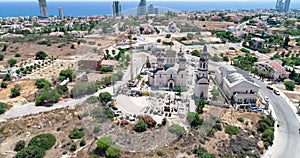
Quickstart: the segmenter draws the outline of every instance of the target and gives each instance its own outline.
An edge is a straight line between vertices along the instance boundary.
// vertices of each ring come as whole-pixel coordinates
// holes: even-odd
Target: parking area
[[[139,115],[148,115],[152,117],[156,122],[161,122],[163,118],[166,118],[183,122],[178,120],[180,115],[185,115],[187,111],[187,104],[182,100],[182,96],[178,93],[161,91],[161,92],[150,93],[150,96],[129,96],[121,94],[115,98],[115,105],[112,109],[117,117],[122,120],[125,119],[132,122],[137,121],[136,117]]]

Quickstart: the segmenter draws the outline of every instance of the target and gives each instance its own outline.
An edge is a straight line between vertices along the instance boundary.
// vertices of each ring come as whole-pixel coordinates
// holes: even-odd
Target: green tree
[[[112,144],[112,140],[110,136],[105,136],[100,138],[99,138],[97,142],[96,141],[97,147],[97,149],[101,151],[99,152],[103,152],[107,150]]]
[[[158,150],[156,153],[157,155],[161,157],[162,155],[163,157],[164,153],[162,150]]]
[[[202,99],[200,99],[199,101],[198,99],[197,105],[197,109],[196,109],[198,113],[202,114],[203,113],[203,109],[205,106],[206,102]]]
[[[35,99],[35,106],[44,106],[48,104],[57,103],[60,96],[60,95],[56,90],[52,90],[42,89],[37,95]]]
[[[105,105],[110,101],[112,100],[112,95],[108,92],[103,92],[99,94],[99,99],[102,104]]]
[[[73,70],[68,69],[66,70],[62,70],[59,74],[59,81],[63,81],[67,79],[69,79],[70,82],[72,82],[75,77],[75,74]]]
[[[7,104],[2,102],[0,102],[0,115],[4,113],[5,113],[5,112],[7,108]]]
[[[164,37],[166,38],[170,38],[171,36],[171,34],[168,34]]]
[[[18,84],[17,84],[12,88],[11,89],[11,96],[9,97],[14,98],[20,96],[20,94],[21,86]]]
[[[230,135],[236,135],[240,133],[239,129],[237,127],[230,125],[228,125],[227,127],[226,125],[225,132],[226,133]]]
[[[284,82],[284,84],[287,90],[294,91],[295,87],[295,83],[292,81],[288,81]]]
[[[196,127],[202,124],[203,123],[203,119],[201,119],[198,113],[190,112],[187,114],[187,118],[186,118],[188,123],[193,127]]]
[[[150,57],[147,57],[146,64],[146,68],[151,68],[151,64],[149,58]]]
[[[70,151],[72,152],[76,151],[77,147],[77,145],[76,144],[72,144],[70,147]]]
[[[114,145],[115,146],[111,146],[106,150],[105,155],[109,158],[118,158],[120,155],[120,151],[121,151],[119,147]]]
[[[45,79],[44,78],[40,78],[42,79],[38,79],[35,83],[35,86],[39,89],[46,88],[50,88],[51,87],[51,83]]]
[[[140,120],[135,124],[134,129],[136,132],[143,132],[147,130],[147,123],[146,123],[142,120]]]
[[[4,44],[2,50],[3,52],[7,50],[8,46],[7,44]]]
[[[55,144],[56,143],[56,139],[54,135],[52,134],[47,133],[45,134],[40,134],[32,138],[29,143],[28,146],[38,146],[40,148],[45,149],[43,150],[48,150],[52,148]]]
[[[69,94],[68,87],[65,85],[59,85],[56,87],[56,91],[61,95],[68,95]]]
[[[269,145],[271,145],[273,144],[274,136],[274,131],[271,129],[267,129],[263,132],[262,136],[262,140],[263,140],[266,145],[267,143],[267,147]]]
[[[0,54],[0,61],[3,61],[4,57],[4,55],[2,54]]]
[[[44,150],[41,148],[37,146],[29,146],[25,148],[24,148],[17,153],[15,157],[16,158],[43,158],[45,155],[45,150]]]
[[[8,84],[5,82],[1,82],[1,83],[0,87],[3,88],[7,88]]]
[[[43,51],[38,51],[35,55],[36,60],[45,60],[48,55]]]
[[[287,49],[289,45],[290,40],[289,36],[286,36],[284,40],[283,47],[283,48]]]
[[[21,54],[20,53],[16,53],[15,56],[16,57],[21,57]]]
[[[86,142],[83,138],[80,142],[80,147],[87,145],[86,144]]]
[[[200,57],[200,53],[201,54],[199,50],[193,50],[191,53],[191,55],[195,56]]]
[[[113,69],[110,67],[106,66],[102,66],[100,69],[100,71],[105,72],[113,72]]]
[[[11,81],[11,75],[9,74],[5,74],[2,80],[3,81]]]
[[[17,62],[17,60],[15,59],[10,59],[6,62],[8,63],[10,67],[13,67]]]
[[[223,61],[228,62],[229,60],[228,56],[223,56],[222,59]]]
[[[70,132],[69,137],[71,139],[81,139],[84,135],[85,134],[84,129],[80,128],[82,129],[74,128],[72,132],[71,130],[71,134]]]
[[[14,150],[15,151],[19,151],[23,149],[23,147],[24,149],[26,144],[24,140],[19,140],[16,144]]]

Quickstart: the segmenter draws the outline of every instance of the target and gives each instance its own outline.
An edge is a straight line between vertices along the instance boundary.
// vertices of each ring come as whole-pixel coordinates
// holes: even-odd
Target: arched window
[[[171,80],[173,76],[171,73],[170,76]]]
[[[183,78],[183,74],[181,74],[181,78]]]
[[[200,98],[204,98],[204,93],[202,91],[200,94]]]
[[[203,63],[203,68],[206,68],[206,63]]]

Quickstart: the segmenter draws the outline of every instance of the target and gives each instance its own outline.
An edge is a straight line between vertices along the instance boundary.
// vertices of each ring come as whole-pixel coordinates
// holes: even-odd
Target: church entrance
[[[173,80],[169,80],[168,85],[169,90],[174,90],[175,84]]]

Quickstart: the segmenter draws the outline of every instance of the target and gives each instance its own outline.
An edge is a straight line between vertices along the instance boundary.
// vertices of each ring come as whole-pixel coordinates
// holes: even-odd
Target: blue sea
[[[194,1],[181,1],[169,2],[155,1],[147,2],[147,5],[152,4],[156,6],[173,9],[179,11],[184,11],[207,10],[222,10],[229,9],[233,10],[244,9],[255,9],[260,8],[269,9],[274,8],[276,0],[274,2],[266,1],[259,2],[243,1],[245,2],[229,1],[224,2],[216,1],[202,1],[198,2]],[[58,15],[58,8],[62,7],[65,16],[82,16],[103,15],[107,15],[111,14],[112,1],[87,2],[80,2],[48,2],[48,9],[49,15]],[[0,17],[6,17],[29,16],[35,16],[40,15],[38,2],[0,2]],[[121,1],[122,11],[137,7],[139,1],[126,1],[128,2]],[[300,8],[300,0],[293,0],[291,4],[290,8]]]

